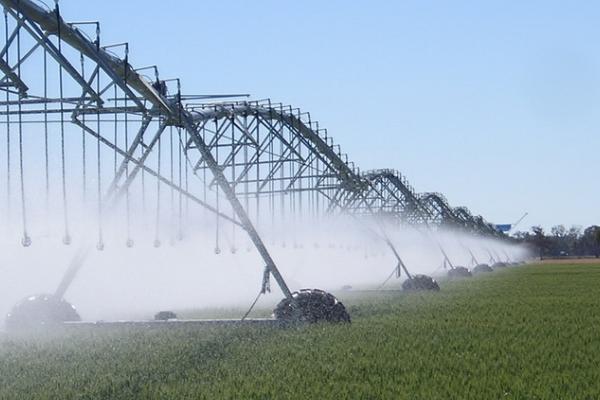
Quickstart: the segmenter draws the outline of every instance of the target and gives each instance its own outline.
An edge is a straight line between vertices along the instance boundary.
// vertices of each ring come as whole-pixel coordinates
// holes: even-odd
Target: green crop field
[[[396,292],[359,294],[350,292],[339,294],[354,316],[352,325],[320,325],[283,329],[262,327],[204,328],[179,327],[166,329],[114,328],[72,330],[61,336],[26,339],[0,337],[0,399],[287,399],[596,399],[600,397],[600,265],[545,265],[513,268],[458,282],[442,282],[440,293],[407,294]]]

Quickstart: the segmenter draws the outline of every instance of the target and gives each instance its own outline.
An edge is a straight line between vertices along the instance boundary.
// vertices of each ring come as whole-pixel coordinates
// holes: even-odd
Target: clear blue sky
[[[64,18],[68,20],[101,20],[104,43],[130,41],[132,63],[137,66],[157,63],[164,77],[181,77],[186,94],[242,93],[292,104],[310,112],[361,168],[396,168],[406,175],[417,191],[441,191],[453,205],[466,205],[475,213],[497,223],[512,223],[525,211],[531,213],[520,228],[538,224],[548,227],[557,223],[586,225],[600,223],[600,185],[598,181],[600,166],[600,3],[592,1],[295,1],[176,1],[110,0],[100,1],[60,0]]]

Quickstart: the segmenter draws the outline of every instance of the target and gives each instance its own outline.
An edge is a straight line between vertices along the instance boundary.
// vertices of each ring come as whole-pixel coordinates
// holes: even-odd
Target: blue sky
[[[444,193],[452,205],[464,205],[494,223],[513,223],[525,210],[530,213],[520,229],[539,223],[546,227],[559,223],[585,225],[600,224],[598,173],[600,169],[600,50],[600,2],[519,1],[301,1],[172,1],[112,0],[100,1],[60,0],[64,18],[68,20],[101,20],[103,43],[130,41],[130,61],[136,66],[158,64],[163,78],[181,77],[186,94],[249,93],[256,99],[269,98],[302,108],[312,114],[362,169],[396,168],[406,175],[417,191],[438,191]]]

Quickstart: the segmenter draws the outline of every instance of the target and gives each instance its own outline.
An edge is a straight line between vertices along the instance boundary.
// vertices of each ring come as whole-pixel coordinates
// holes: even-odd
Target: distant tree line
[[[572,256],[581,257],[588,256],[600,257],[600,226],[594,225],[590,226],[582,230],[581,226],[573,226],[568,229],[563,225],[555,225],[548,234],[541,226],[533,226],[529,232],[517,232],[513,235],[518,241],[527,245],[541,257],[551,257]]]

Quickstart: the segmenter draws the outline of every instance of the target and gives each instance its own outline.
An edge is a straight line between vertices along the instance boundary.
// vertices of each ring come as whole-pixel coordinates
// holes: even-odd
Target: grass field
[[[544,265],[520,267],[458,282],[444,282],[440,293],[410,294],[388,292],[362,297],[351,293],[341,296],[353,315],[353,324],[346,326],[317,325],[290,329],[237,327],[232,329],[212,328],[139,329],[79,330],[62,337],[39,339],[0,339],[0,399],[287,399],[598,399],[600,395],[600,265]]]

